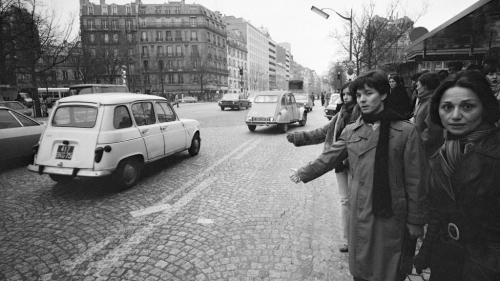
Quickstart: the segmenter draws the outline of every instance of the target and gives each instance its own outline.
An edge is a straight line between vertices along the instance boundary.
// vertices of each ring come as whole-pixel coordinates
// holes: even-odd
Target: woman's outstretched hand
[[[291,172],[290,176],[289,176],[291,181],[295,183],[299,183],[301,180],[298,174],[297,169],[290,168]]]

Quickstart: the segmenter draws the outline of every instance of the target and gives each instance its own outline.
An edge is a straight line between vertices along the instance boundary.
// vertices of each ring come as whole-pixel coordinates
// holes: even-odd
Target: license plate
[[[56,159],[60,159],[71,160],[73,154],[74,148],[74,146],[63,145],[59,145],[57,151],[56,155]]]

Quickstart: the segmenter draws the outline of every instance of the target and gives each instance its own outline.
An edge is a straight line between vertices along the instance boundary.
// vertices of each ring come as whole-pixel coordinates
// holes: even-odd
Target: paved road
[[[288,178],[290,168],[300,166],[320,153],[321,145],[295,149],[276,128],[259,128],[252,134],[243,122],[247,111],[223,111],[214,103],[199,104],[183,104],[177,109],[181,118],[194,118],[201,122],[202,149],[198,156],[191,157],[186,153],[180,153],[146,167],[144,176],[137,186],[120,193],[112,189],[106,180],[78,179],[69,184],[55,184],[48,176],[29,173],[23,166],[0,172],[0,280],[334,280],[338,281],[351,280],[347,268],[347,256],[338,252],[340,229],[338,197],[333,172],[309,184],[291,184]],[[291,130],[311,129],[327,123],[318,106],[309,116],[306,127],[292,127]]]

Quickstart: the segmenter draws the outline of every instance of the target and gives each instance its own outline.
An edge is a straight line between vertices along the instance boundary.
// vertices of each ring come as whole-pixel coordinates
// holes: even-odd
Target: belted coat
[[[424,151],[414,125],[406,121],[394,121],[390,123],[389,142],[389,182],[394,216],[390,218],[383,218],[375,217],[372,211],[373,177],[375,155],[380,128],[367,124],[360,117],[356,122],[346,126],[338,140],[327,149],[316,159],[298,170],[298,175],[303,182],[307,182],[319,177],[347,158],[349,163],[349,182],[351,208],[350,227],[348,242],[349,250],[349,266],[351,273],[354,277],[372,281],[390,281],[401,280],[399,274],[403,241],[406,231],[406,223],[421,225],[425,222],[421,203],[424,199],[423,180],[420,172],[420,168],[425,160]]]
[[[470,147],[468,151],[463,155],[452,176],[447,177],[442,166],[443,156],[439,152],[434,154],[430,160],[431,169],[429,226],[424,244],[427,251],[430,251],[431,279],[441,281],[496,280],[500,279],[481,279],[477,276],[468,277],[467,263],[478,264],[484,267],[482,271],[500,277],[500,128],[496,128],[492,133]]]

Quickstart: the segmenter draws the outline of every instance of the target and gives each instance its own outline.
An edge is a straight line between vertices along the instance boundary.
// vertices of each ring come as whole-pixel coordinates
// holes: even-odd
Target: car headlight
[[[269,120],[272,122],[274,121],[274,118],[272,117],[271,116]]]
[[[249,115],[247,118],[247,121],[251,121],[252,119],[251,115],[250,117]]]

